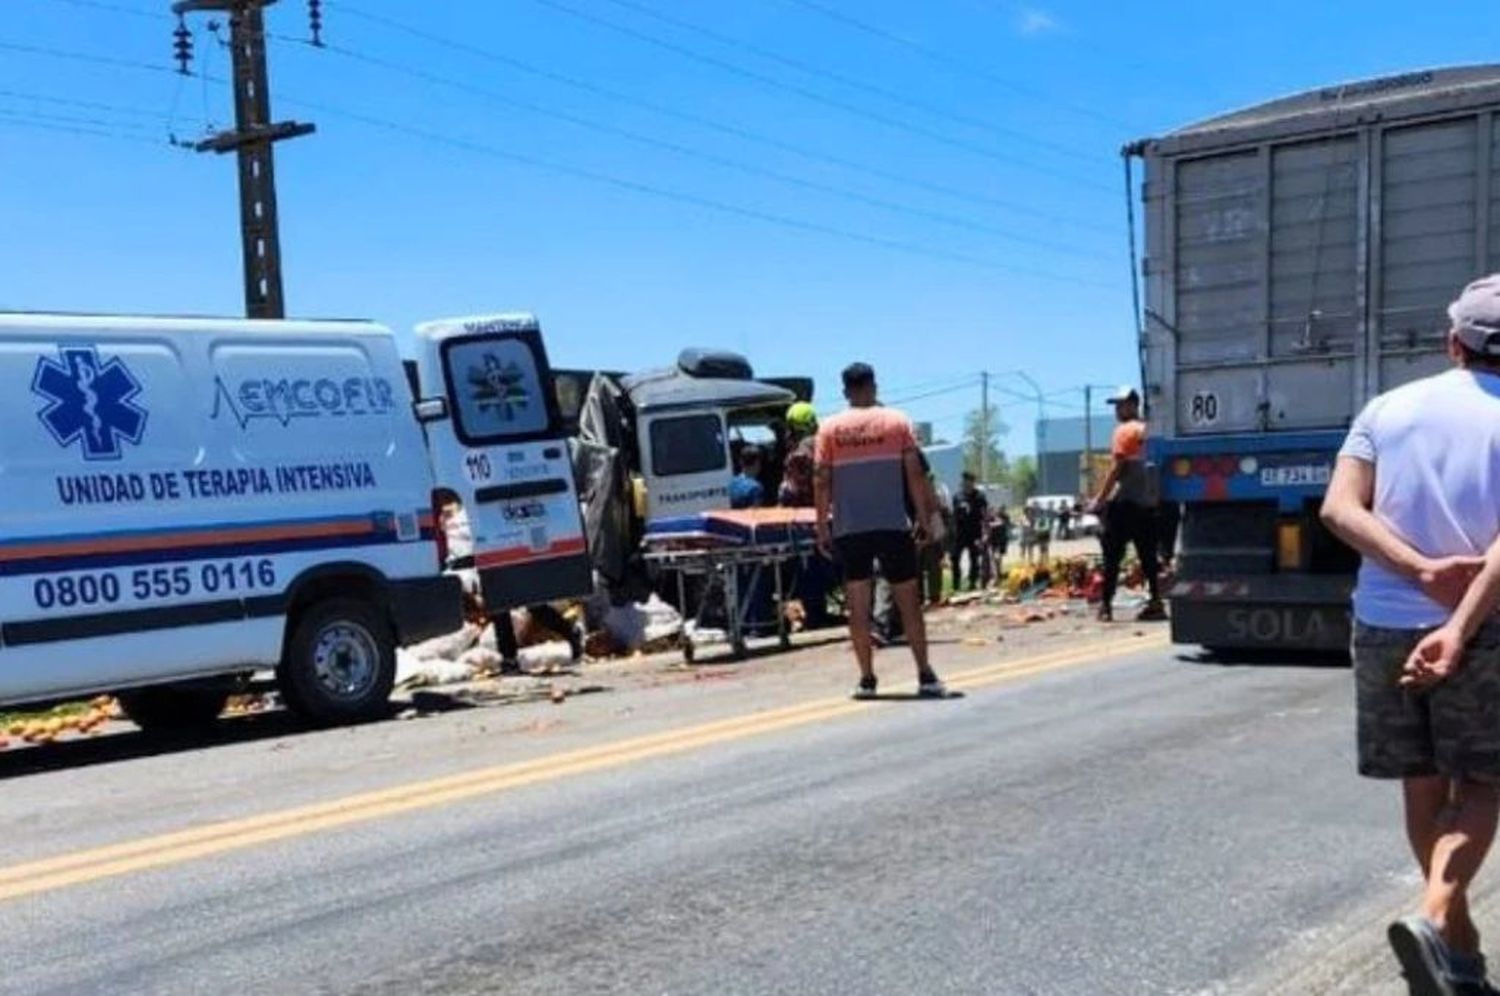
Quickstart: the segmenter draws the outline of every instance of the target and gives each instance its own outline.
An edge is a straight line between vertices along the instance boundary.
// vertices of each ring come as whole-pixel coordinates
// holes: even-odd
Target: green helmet
[[[803,401],[798,401],[789,406],[786,412],[785,420],[789,428],[800,434],[809,434],[817,430],[818,423],[816,410],[810,403]]]

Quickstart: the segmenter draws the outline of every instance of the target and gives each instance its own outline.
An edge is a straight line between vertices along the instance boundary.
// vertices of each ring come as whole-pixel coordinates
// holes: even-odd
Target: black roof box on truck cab
[[[753,380],[753,370],[748,360],[739,354],[724,351],[690,348],[679,353],[677,365],[682,372],[690,377],[741,380]]]

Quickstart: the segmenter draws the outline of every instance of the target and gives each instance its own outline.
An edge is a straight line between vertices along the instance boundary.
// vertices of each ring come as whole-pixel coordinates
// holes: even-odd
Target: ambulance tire
[[[301,718],[317,725],[331,725],[383,718],[387,713],[396,673],[396,645],[391,625],[382,612],[365,600],[335,596],[318,602],[300,612],[277,674],[278,684],[285,706]]]
[[[120,692],[116,697],[118,703],[125,716],[146,734],[161,735],[203,730],[212,725],[223,711],[230,695],[229,691],[206,688],[188,688],[173,686],[156,686]]]

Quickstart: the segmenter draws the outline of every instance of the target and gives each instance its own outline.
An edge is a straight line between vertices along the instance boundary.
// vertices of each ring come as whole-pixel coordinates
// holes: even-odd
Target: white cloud
[[[1018,10],[1017,25],[1017,30],[1020,35],[1030,37],[1052,32],[1061,28],[1061,22],[1050,13],[1039,8],[1023,7]]]

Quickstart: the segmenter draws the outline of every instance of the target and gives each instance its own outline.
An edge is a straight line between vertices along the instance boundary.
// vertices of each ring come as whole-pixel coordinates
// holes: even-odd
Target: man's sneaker
[[[1467,956],[1448,950],[1448,978],[1456,996],[1500,996],[1500,992],[1488,981],[1486,960],[1482,954]]]
[[[1460,990],[1456,989],[1447,975],[1446,945],[1431,922],[1422,916],[1409,916],[1393,922],[1388,929],[1388,940],[1399,962],[1411,996],[1460,996]]]
[[[865,678],[861,678],[851,696],[854,700],[866,700],[875,699],[877,692],[877,679],[873,676]]]
[[[1098,609],[1096,615],[1097,621],[1104,623],[1110,623],[1114,622],[1112,608],[1106,605],[1101,605]]]
[[[1136,616],[1136,622],[1154,622],[1167,620],[1167,614],[1163,605],[1159,600],[1154,600],[1147,603]]]
[[[930,673],[919,679],[917,694],[921,698],[946,698],[948,694],[946,686],[936,674]]]

